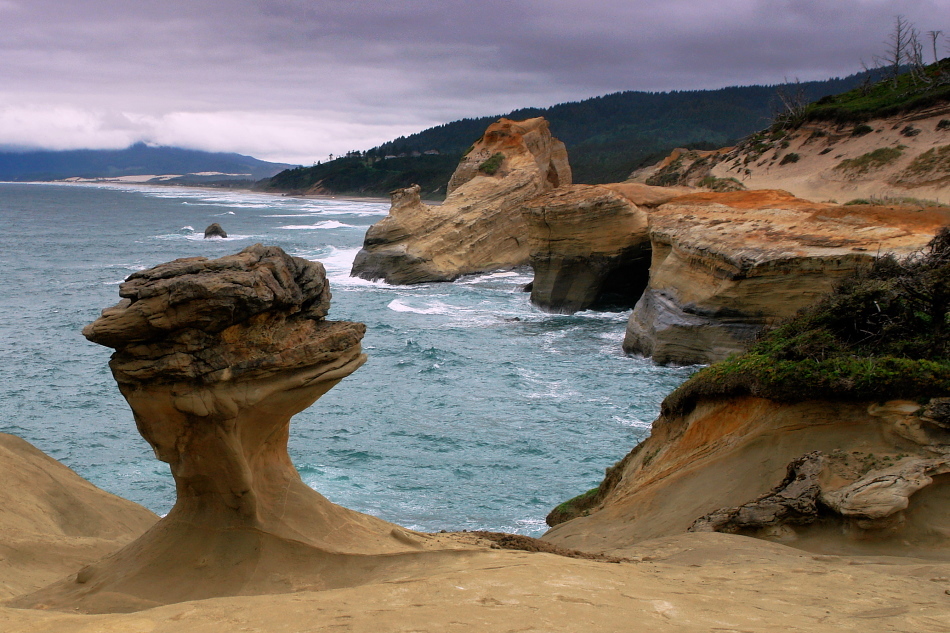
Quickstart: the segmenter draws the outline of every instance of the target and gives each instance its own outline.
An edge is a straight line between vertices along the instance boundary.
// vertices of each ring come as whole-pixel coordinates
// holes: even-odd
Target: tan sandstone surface
[[[605,292],[614,292],[628,296],[640,296],[646,283],[649,264],[649,249],[648,218],[646,212],[624,196],[608,188],[586,185],[574,185],[559,188],[524,204],[524,214],[528,227],[530,262],[534,272],[531,295],[532,303],[548,311],[570,313],[589,308]]]
[[[865,123],[806,122],[789,132],[762,131],[735,147],[711,151],[677,149],[657,164],[637,171],[630,177],[635,182],[705,186],[729,189],[783,189],[808,200],[844,203],[858,199],[912,198],[950,204],[950,105],[943,103],[884,118],[873,119]]]
[[[285,451],[291,415],[309,405],[362,363],[360,324],[326,321],[330,296],[322,266],[258,244],[230,257],[182,259],[134,274],[119,289],[124,300],[83,331],[87,337],[117,349],[109,364],[142,434],[175,477],[178,499],[170,514],[158,520],[146,510],[103,493],[17,438],[0,435],[0,469],[6,485],[0,493],[0,585],[8,592],[0,606],[0,629],[5,633],[312,631],[820,631],[946,631],[950,626],[950,566],[925,539],[893,550],[913,557],[816,554],[759,539],[723,533],[683,533],[681,518],[697,506],[719,509],[707,499],[747,501],[745,493],[764,489],[783,455],[836,443],[828,437],[857,437],[880,455],[892,444],[904,451],[941,450],[946,417],[939,407],[909,419],[906,402],[871,412],[886,431],[877,434],[852,406],[832,420],[795,410],[769,425],[769,406],[737,400],[729,416],[700,405],[684,431],[681,422],[655,426],[652,441],[668,450],[650,460],[668,480],[665,503],[641,496],[668,536],[645,541],[630,534],[651,532],[644,508],[627,507],[613,522],[596,519],[605,509],[554,530],[548,542],[479,533],[421,534],[335,505],[302,483]],[[906,524],[932,528],[947,500],[927,494],[947,486],[890,486],[894,498],[914,489]],[[550,543],[572,541],[596,557],[552,549]],[[843,459],[838,479],[845,479],[858,467]],[[648,465],[642,447],[626,465]],[[578,539],[573,528],[586,522],[591,531]],[[614,492],[637,490],[622,479]],[[35,588],[61,574],[65,577],[40,590]],[[921,498],[937,509],[920,511]],[[815,426],[817,442],[804,442]],[[732,495],[715,496],[717,484]]]
[[[446,199],[440,206],[421,203],[418,186],[394,191],[389,215],[368,229],[362,249],[355,259],[351,275],[399,284],[454,280],[460,275],[523,265],[528,262],[528,243],[520,206],[526,201],[553,188],[570,184],[571,174],[564,144],[551,136],[547,122],[540,117],[519,122],[503,119],[491,125],[463,158],[449,182]],[[493,169],[487,166],[496,161]]]
[[[717,531],[758,536],[824,554],[883,554],[915,556],[950,562],[950,420],[944,398],[928,407],[907,400],[882,403],[813,401],[789,404],[751,397],[701,401],[683,411],[666,410],[653,424],[651,435],[608,472],[595,501],[582,515],[555,526],[544,538],[563,547],[607,551],[627,547],[642,540],[694,531]]]
[[[0,568],[0,600],[40,588],[118,549],[143,533],[157,521],[158,517],[143,507],[100,490],[60,463],[54,460],[20,438],[0,433]]]
[[[649,230],[652,252],[649,283],[630,317],[623,345],[626,351],[651,356],[660,363],[710,363],[744,350],[763,327],[788,317],[832,289],[837,281],[880,253],[893,253],[901,257],[923,247],[942,225],[950,224],[950,207],[857,205],[845,206],[810,202],[780,190],[695,193],[677,197],[649,211]]]
[[[616,631],[620,630],[681,631],[943,631],[950,627],[950,564],[917,558],[818,556],[778,544],[736,535],[708,533],[661,538],[614,550],[627,560],[616,562],[584,560],[551,554],[487,549],[488,543],[468,534],[429,535],[455,547],[479,548],[483,553],[451,569],[424,563],[395,577],[337,589],[303,588],[293,592],[198,599],[124,613],[83,614],[68,610],[21,609],[0,604],[0,629],[6,633],[154,633],[187,631],[195,633],[356,631],[374,632],[405,631]],[[22,566],[0,565],[0,582],[28,590],[36,573],[25,554],[33,547],[54,547],[69,541],[43,519],[44,510],[34,501],[49,496],[43,484],[23,478],[0,516],[0,533],[6,534],[11,521],[27,520],[47,527],[3,550],[4,560],[21,560]],[[110,495],[97,491],[88,508],[83,498],[93,487],[71,474],[69,490],[56,493],[60,501],[71,500],[73,512],[92,512],[120,522],[129,508],[98,505]],[[5,473],[26,467],[39,453],[20,440],[12,440],[17,450],[0,453],[0,466]],[[63,562],[71,575],[102,552],[90,542],[80,558]],[[44,468],[63,469],[44,456]]]

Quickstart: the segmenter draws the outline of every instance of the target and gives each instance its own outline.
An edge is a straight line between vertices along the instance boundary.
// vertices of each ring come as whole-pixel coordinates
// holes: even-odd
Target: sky
[[[625,90],[668,91],[820,79],[851,74],[883,53],[896,15],[902,15],[922,32],[945,30],[937,49],[941,57],[950,55],[950,0],[376,0],[0,0],[0,148],[123,148],[135,142],[247,154],[265,160],[307,165],[347,151],[368,149],[396,137],[462,118],[501,114],[522,107],[542,107]]]

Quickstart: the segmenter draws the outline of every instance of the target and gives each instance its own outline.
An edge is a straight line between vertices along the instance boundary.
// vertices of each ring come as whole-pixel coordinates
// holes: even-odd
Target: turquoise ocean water
[[[481,274],[450,283],[399,287],[349,278],[349,270],[367,227],[385,215],[389,204],[374,201],[308,200],[249,193],[117,185],[0,184],[0,431],[19,435],[101,487],[164,514],[174,502],[174,486],[166,465],[154,459],[106,367],[111,350],[86,342],[79,330],[118,299],[118,284],[130,273],[182,256],[220,257],[257,242],[278,245],[291,254],[325,263],[334,296],[329,318],[367,323],[364,347],[370,361],[292,421],[290,453],[304,480],[333,501],[421,531],[484,529],[539,535],[545,530],[543,518],[553,506],[598,484],[605,470],[645,436],[664,396],[689,375],[694,368],[656,367],[648,360],[624,356],[620,347],[628,312],[586,312],[571,316],[546,314],[532,307],[521,288],[532,279],[530,269]],[[204,227],[218,221],[230,235],[227,239],[203,240]]]

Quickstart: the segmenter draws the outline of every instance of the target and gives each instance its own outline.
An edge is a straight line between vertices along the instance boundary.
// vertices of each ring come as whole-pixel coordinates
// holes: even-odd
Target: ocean
[[[291,422],[290,454],[305,482],[335,502],[420,531],[491,529],[537,536],[545,532],[544,517],[553,506],[598,484],[608,468],[644,438],[664,396],[695,371],[694,367],[658,367],[647,359],[626,356],[620,348],[628,312],[588,311],[569,316],[547,314],[533,307],[522,287],[532,279],[530,268],[469,276],[452,283],[395,286],[348,277],[367,227],[387,214],[387,202],[296,198],[244,192],[124,185],[0,183],[0,359],[0,431],[20,436],[102,488],[164,514],[174,504],[174,485],[166,464],[157,461],[137,430],[107,366],[111,350],[85,341],[80,330],[118,300],[118,285],[132,272],[183,256],[221,257],[260,242],[326,265],[333,295],[329,319],[365,322],[367,363]],[[216,221],[230,234],[227,239],[203,239],[203,229]]]

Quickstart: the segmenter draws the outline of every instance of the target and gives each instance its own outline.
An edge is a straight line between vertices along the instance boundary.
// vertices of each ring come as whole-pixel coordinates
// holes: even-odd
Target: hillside
[[[122,150],[29,151],[25,152],[0,151],[0,181],[43,181],[73,178],[116,178],[132,176],[157,175],[175,176],[161,180],[168,184],[211,184],[231,181],[247,183],[269,177],[287,168],[287,164],[271,163],[235,153],[215,153],[171,147],[153,147],[140,142]]]
[[[710,149],[727,145],[766,126],[780,107],[779,93],[794,93],[809,101],[849,90],[866,82],[869,72],[843,78],[768,86],[729,87],[716,90],[673,91],[660,93],[628,91],[542,108],[525,108],[502,115],[455,121],[394,140],[364,152],[350,152],[346,156],[324,164],[290,170],[261,185],[273,191],[383,195],[392,189],[421,184],[424,197],[439,198],[445,196],[445,185],[459,160],[490,124],[502,116],[516,121],[542,116],[550,122],[552,133],[567,146],[576,183],[593,184],[622,181],[635,169],[659,158],[675,147],[683,146]]]
[[[709,152],[677,150],[658,164],[635,172],[632,180],[657,185],[689,185],[715,188],[782,189],[809,200],[857,204],[882,200],[921,199],[950,205],[950,57],[940,62],[872,84],[866,84],[845,93],[821,99],[745,139],[735,147]]]

